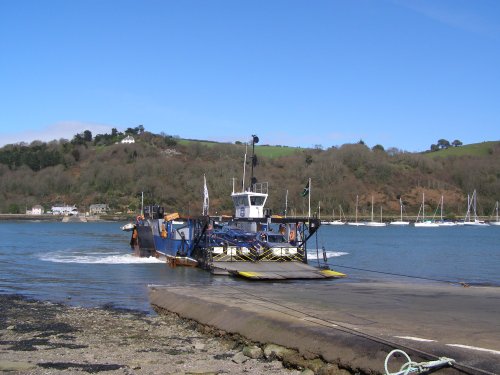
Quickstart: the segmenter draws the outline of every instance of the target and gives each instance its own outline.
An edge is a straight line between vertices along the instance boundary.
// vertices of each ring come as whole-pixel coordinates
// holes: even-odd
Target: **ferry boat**
[[[234,186],[231,196],[234,206],[234,211],[231,217],[225,217],[207,215],[183,217],[176,213],[168,215],[161,206],[144,206],[144,214],[138,217],[133,230],[130,243],[137,256],[146,257],[152,256],[163,259],[171,265],[199,266],[217,275],[229,275],[252,279],[278,280],[283,279],[318,279],[344,277],[342,273],[331,270],[325,265],[321,268],[309,265],[307,257],[307,243],[320,227],[321,223],[317,217],[284,217],[272,215],[270,210],[264,207],[268,197],[268,183],[257,183],[253,176],[253,167],[250,188],[242,187],[242,191],[236,192]],[[256,143],[255,135],[252,144]]]

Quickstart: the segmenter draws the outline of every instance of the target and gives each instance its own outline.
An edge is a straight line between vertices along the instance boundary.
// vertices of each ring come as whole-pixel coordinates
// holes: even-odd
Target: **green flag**
[[[309,180],[308,182],[304,189],[302,193],[301,192],[302,197],[306,197],[309,193]]]

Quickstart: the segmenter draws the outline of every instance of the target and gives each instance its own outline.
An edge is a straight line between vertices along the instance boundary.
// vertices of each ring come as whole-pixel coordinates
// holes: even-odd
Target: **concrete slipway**
[[[366,373],[383,373],[385,356],[394,348],[404,349],[415,362],[432,360],[443,356],[455,359],[455,367],[439,369],[438,374],[500,374],[500,288],[490,287],[469,287],[440,283],[411,284],[407,283],[332,281],[324,281],[283,283],[253,282],[212,286],[150,286],[150,303],[203,324],[213,326],[225,331],[239,334],[253,341],[264,343],[273,343],[296,349],[303,353],[319,355],[326,361]]]

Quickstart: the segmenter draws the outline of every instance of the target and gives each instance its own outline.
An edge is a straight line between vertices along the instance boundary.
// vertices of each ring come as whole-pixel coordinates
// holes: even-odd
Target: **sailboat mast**
[[[425,219],[425,194],[423,191],[422,197],[423,195],[422,204],[422,220],[424,223]]]
[[[374,203],[374,199],[372,194],[371,214],[371,220],[373,223],[374,219],[374,209],[373,207]]]
[[[402,214],[403,205],[402,204],[402,200],[400,197],[399,201],[400,199],[400,219],[401,223],[403,221]]]
[[[476,212],[477,205],[476,207],[477,201],[477,196],[476,191],[475,189],[473,194],[474,206],[474,220],[477,221],[477,210]]]
[[[444,201],[444,197],[442,194],[441,201],[441,223],[443,220],[443,207]]]
[[[357,224],[358,218],[358,202],[359,198],[357,194],[356,199],[355,215],[355,221]]]

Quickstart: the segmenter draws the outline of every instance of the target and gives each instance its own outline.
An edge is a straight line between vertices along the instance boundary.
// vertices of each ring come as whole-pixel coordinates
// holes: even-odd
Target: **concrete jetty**
[[[273,343],[295,349],[307,357],[318,356],[343,368],[373,374],[384,372],[384,360],[391,350],[398,348],[408,353],[413,361],[420,362],[446,357],[454,359],[455,365],[439,370],[439,374],[498,374],[500,369],[500,287],[467,287],[443,283],[357,282],[346,280],[325,280],[287,283],[246,282],[238,283],[222,283],[218,285],[162,286],[150,286],[150,300],[152,305],[174,312],[183,317],[233,333],[237,333],[253,341],[263,343]],[[394,372],[404,361],[395,359]]]

